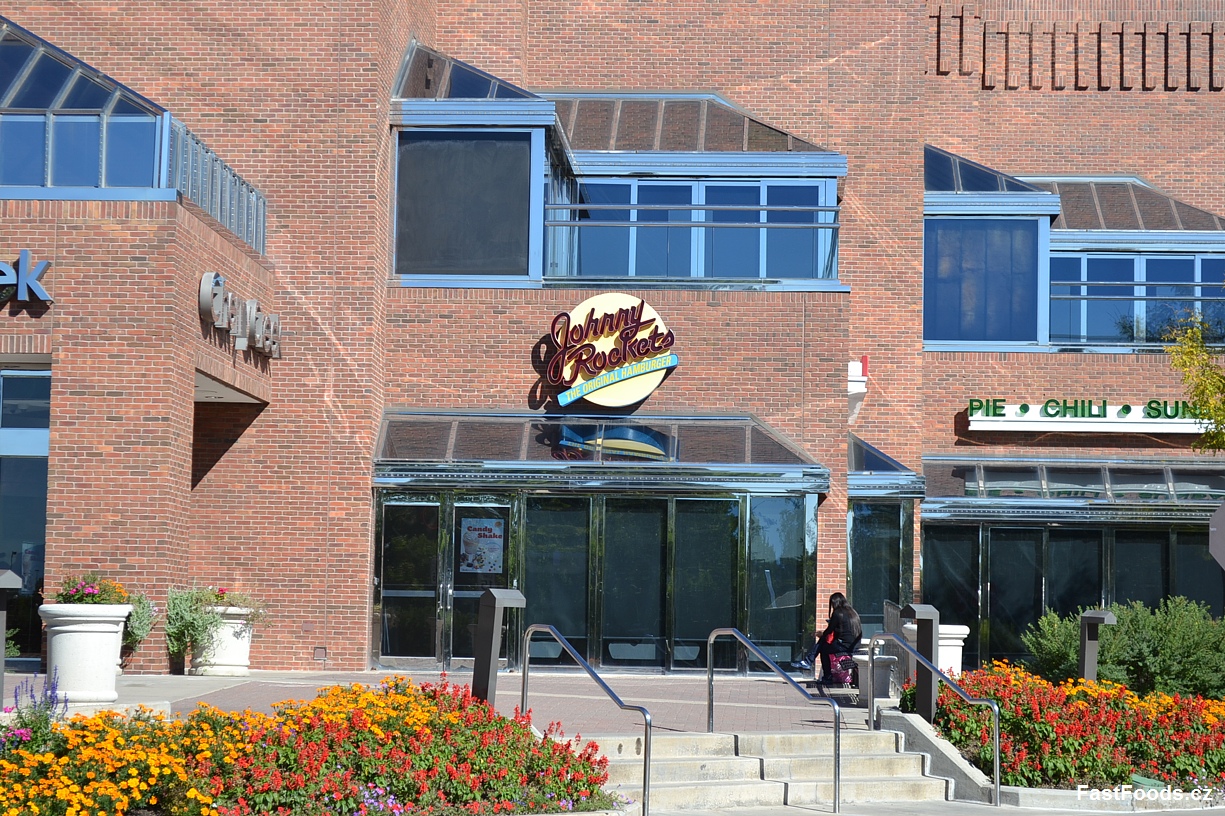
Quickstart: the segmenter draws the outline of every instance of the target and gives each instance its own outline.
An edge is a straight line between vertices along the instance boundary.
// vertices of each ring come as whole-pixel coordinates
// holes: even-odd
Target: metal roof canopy
[[[922,457],[928,494],[920,507],[924,519],[981,521],[998,520],[1067,523],[1206,523],[1225,497],[1225,464],[1218,460],[1186,459],[1082,459],[1062,457],[975,457],[934,455]]]
[[[374,484],[379,487],[470,488],[573,488],[594,490],[743,491],[778,493],[829,492],[829,470],[812,460],[801,449],[757,419],[746,416],[574,415],[560,416],[520,413],[392,412],[385,413],[374,463]]]

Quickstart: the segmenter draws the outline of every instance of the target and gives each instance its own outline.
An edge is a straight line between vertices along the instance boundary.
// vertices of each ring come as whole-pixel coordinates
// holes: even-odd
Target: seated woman
[[[862,636],[862,629],[859,616],[842,593],[834,593],[829,600],[829,615],[826,628],[817,637],[813,646],[800,661],[793,662],[793,668],[811,669],[816,658],[820,657],[822,674],[818,681],[828,685],[849,684],[853,682],[855,665],[851,656],[858,647]]]

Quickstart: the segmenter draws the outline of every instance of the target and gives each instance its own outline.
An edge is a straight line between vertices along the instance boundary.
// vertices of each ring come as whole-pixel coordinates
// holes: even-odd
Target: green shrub
[[[18,629],[9,629],[5,631],[4,648],[4,657],[15,657],[19,656],[20,652],[18,647],[14,640],[18,632]]]
[[[1157,609],[1150,609],[1139,602],[1109,607],[1118,619],[1118,624],[1100,627],[1099,679],[1123,683],[1140,695],[1156,691],[1168,693],[1195,694],[1218,699],[1225,697],[1225,623],[1214,619],[1205,605],[1180,597],[1166,598]],[[1033,656],[1026,664],[1033,672],[1053,682],[1060,682],[1077,676],[1080,631],[1079,614],[1063,618],[1049,611],[1022,635],[1022,640]]]

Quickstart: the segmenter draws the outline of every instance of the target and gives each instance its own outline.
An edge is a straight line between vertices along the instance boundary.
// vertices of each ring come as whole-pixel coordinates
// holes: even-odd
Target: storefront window
[[[1168,560],[1169,534],[1166,529],[1154,530],[1119,530],[1115,533],[1114,556],[1114,571],[1115,583],[1114,600],[1119,603],[1139,601],[1151,608],[1158,606],[1166,594],[1168,585]]]
[[[1214,617],[1221,618],[1225,613],[1225,572],[1213,558],[1208,548],[1208,536],[1203,532],[1177,531],[1173,550],[1172,574],[1175,594],[1206,604]]]
[[[590,498],[572,498],[532,497],[527,500],[524,545],[524,593],[526,601],[525,624],[545,623],[555,626],[581,654],[587,654]],[[530,645],[532,661],[572,663],[559,644],[551,638],[540,637]]]
[[[733,500],[687,500],[677,499],[675,513],[674,596],[674,618],[673,668],[706,668],[707,639],[712,629],[736,626],[737,564],[740,536],[740,502]],[[716,643],[716,668],[731,668],[735,666],[735,645],[728,640]]]
[[[1103,597],[1102,572],[1103,532],[1099,529],[1049,529],[1048,534],[1048,558],[1046,607],[1064,616],[1078,613],[1082,608],[1096,608],[1101,606]]]
[[[668,504],[666,500],[608,498],[606,502],[604,541],[603,646],[601,658],[605,665],[626,666],[665,666],[664,616]]]
[[[799,657],[806,631],[814,625],[812,616],[805,616],[803,608],[806,553],[806,503],[804,497],[754,497],[750,502],[748,562],[749,599],[747,636],[778,664]]]
[[[922,561],[922,601],[939,609],[941,623],[968,625],[971,631],[966,639],[963,659],[965,666],[978,666],[979,659],[979,527],[925,526],[921,553]]]
[[[989,533],[987,604],[987,613],[983,628],[987,630],[992,658],[1016,661],[1026,656],[1027,652],[1020,636],[1040,618],[1043,610],[1043,571],[1042,566],[1043,530],[1039,528],[1021,529],[993,529]]]
[[[904,526],[908,532],[911,526],[903,523],[909,503],[881,503],[853,502],[851,508],[849,552],[850,601],[860,616],[866,637],[882,629],[884,621],[884,600],[902,605],[901,587],[903,583],[903,552],[913,549],[905,546],[908,535],[903,533]]]

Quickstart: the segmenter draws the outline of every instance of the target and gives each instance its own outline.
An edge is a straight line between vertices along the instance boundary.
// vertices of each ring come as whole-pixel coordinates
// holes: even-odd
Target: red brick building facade
[[[1044,607],[1140,598],[1116,574],[1128,547],[1157,547],[1168,576],[1155,597],[1188,592],[1219,608],[1221,588],[1178,586],[1181,558],[1200,549],[1220,470],[1191,451],[1194,432],[974,421],[972,399],[1039,405],[1049,399],[1137,404],[1181,399],[1181,387],[1153,336],[1093,337],[1088,328],[1120,289],[1138,322],[1159,303],[1208,304],[1225,214],[1225,10],[1216,4],[1055,3],[524,3],[391,0],[326,9],[287,3],[209,3],[12,3],[6,20],[163,109],[267,202],[258,242],[241,238],[195,192],[159,196],[80,193],[56,197],[54,138],[44,185],[0,184],[0,252],[51,262],[42,280],[53,303],[9,302],[0,325],[0,371],[51,372],[46,467],[45,586],[92,568],[162,601],[170,586],[225,584],[266,599],[273,623],[255,638],[255,668],[352,669],[403,658],[465,658],[459,596],[490,583],[458,553],[464,521],[506,517],[502,585],[524,588],[532,618],[534,598],[562,593],[539,578],[561,511],[590,506],[578,563],[591,577],[571,609],[597,663],[674,669],[694,665],[699,622],[759,628],[781,660],[797,656],[822,596],[844,588],[875,624],[881,603],[930,596],[953,621],[1006,629],[981,654],[1014,654],[1014,631]],[[413,146],[473,128],[531,137],[534,186],[557,181],[527,215],[545,243],[509,283],[459,273],[453,282],[404,270],[408,205],[437,192],[404,181]],[[553,318],[600,292],[626,292],[649,304],[675,335],[680,362],[651,396],[619,409],[560,405],[541,371]],[[1018,216],[1037,231],[1032,276],[1035,334],[945,336],[924,262],[934,221]],[[569,441],[612,465],[611,488],[581,459],[561,476],[534,454],[536,418],[587,427],[595,417],[669,425],[671,475],[610,454],[608,430]],[[659,233],[689,271],[599,275],[547,267],[568,229],[589,236],[602,211],[629,233],[636,270]],[[709,620],[684,617],[683,517],[716,501],[728,535],[713,587],[691,586],[688,602],[730,594],[735,601]],[[281,320],[280,356],[244,349],[200,315],[199,282],[210,272]],[[614,587],[613,519],[659,512],[658,586]],[[833,275],[774,275],[789,207],[799,206],[820,251],[837,258]],[[776,587],[765,555],[785,514],[756,526],[757,508],[782,497],[800,500],[806,517],[791,535],[803,573]],[[1059,551],[1050,530],[1079,530],[1078,553],[1099,565],[1099,591],[1056,589]],[[522,454],[459,456],[466,438],[494,449],[490,420],[524,422]],[[692,460],[688,427],[745,433],[746,449]],[[1190,258],[1192,277],[1093,278],[1095,262],[1131,257],[1136,276]],[[741,247],[737,233],[761,233],[753,274],[720,273],[719,247]],[[660,602],[638,639],[612,636],[617,603]],[[989,597],[990,576],[1003,569],[1029,575],[1035,602]],[[1022,204],[969,189],[976,171],[1022,179]],[[966,160],[952,188],[933,187],[927,144]],[[168,670],[159,630],[132,659],[137,671]],[[637,227],[660,217],[666,222],[775,223],[777,228]],[[777,202],[773,191],[822,184],[837,196]],[[1162,475],[1170,490],[1121,489],[1131,472]],[[478,83],[501,80],[480,100],[454,90],[464,70]],[[865,368],[866,392],[848,408],[848,363]],[[15,84],[0,100],[0,116],[30,115]],[[419,87],[403,58],[415,46],[431,60]],[[439,548],[424,566],[407,553],[432,534]],[[1174,510],[1147,525],[1138,521],[1150,501]],[[764,437],[795,454],[761,460]],[[582,212],[601,186],[620,198]],[[694,190],[692,199],[655,199],[661,188]],[[467,224],[469,245],[488,242],[482,225]],[[1060,275],[1081,262],[1081,287]],[[44,106],[61,114],[71,89]],[[525,92],[524,114],[502,97]],[[0,81],[23,82],[25,62]],[[1081,490],[1056,486],[1070,470]],[[1111,203],[1125,193],[1135,218]],[[1011,297],[983,300],[989,315]]]

